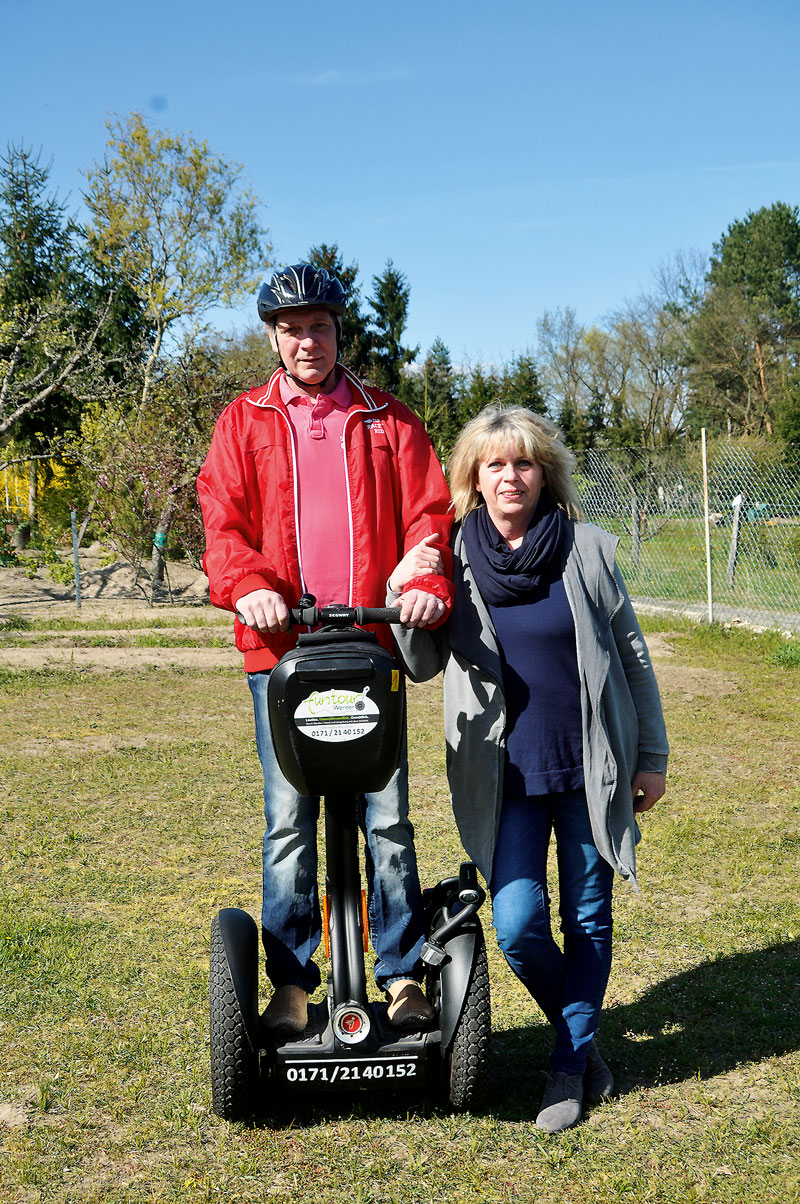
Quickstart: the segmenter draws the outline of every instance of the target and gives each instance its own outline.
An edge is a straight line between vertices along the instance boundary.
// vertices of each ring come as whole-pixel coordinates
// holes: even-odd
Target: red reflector
[[[348,1034],[353,1034],[358,1033],[362,1026],[362,1019],[360,1015],[356,1013],[346,1013],[341,1020],[341,1028]]]

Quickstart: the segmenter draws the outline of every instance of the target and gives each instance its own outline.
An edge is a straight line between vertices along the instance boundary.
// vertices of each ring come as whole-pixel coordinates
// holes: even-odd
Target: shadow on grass
[[[615,1073],[618,1095],[659,1083],[671,1083],[710,1078],[744,1063],[753,1063],[800,1049],[800,1011],[797,994],[800,983],[800,940],[715,959],[655,985],[633,1003],[604,1011],[601,1039],[602,1051]],[[517,1122],[535,1121],[547,1072],[551,1041],[550,1028],[543,1021],[492,1034],[492,1079],[486,1104],[479,1113]],[[354,1116],[397,1119],[449,1114],[448,1106],[427,1091],[391,1094],[377,1092],[356,1097],[335,1095],[289,1101],[272,1113],[262,1113],[252,1122],[255,1127],[287,1128],[298,1123],[304,1127]]]
[[[624,1090],[640,1085],[713,1077],[744,1063],[753,1063],[800,1049],[800,1009],[797,1004],[800,981],[800,941],[796,940],[714,959],[656,985],[631,1004],[610,1009],[603,1019],[603,1047],[618,1061],[620,1086]]]
[[[800,984],[800,940],[712,960],[655,985],[633,1003],[604,1010],[600,1043],[603,1053],[614,1070],[618,1094],[660,1083],[673,1083],[716,1076],[745,1063],[754,1063],[800,1049],[800,1008],[797,1001]],[[546,1073],[551,1042],[549,1027],[542,1023],[494,1035],[494,1075],[489,1107],[500,1114],[523,1119],[535,1114]]]

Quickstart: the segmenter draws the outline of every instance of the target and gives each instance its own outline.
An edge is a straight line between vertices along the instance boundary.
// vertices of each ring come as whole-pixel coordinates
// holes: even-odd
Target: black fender
[[[442,1052],[447,1053],[454,1039],[457,1026],[462,1014],[470,986],[477,952],[484,940],[482,928],[479,920],[473,919],[448,939],[445,945],[447,958],[439,969],[440,979],[440,1013],[439,1022]]]
[[[217,914],[224,951],[237,1001],[242,1015],[249,1043],[254,1053],[258,1054],[261,1042],[258,1037],[259,1022],[258,1005],[258,973],[259,935],[256,923],[248,913],[236,908],[224,908]]]

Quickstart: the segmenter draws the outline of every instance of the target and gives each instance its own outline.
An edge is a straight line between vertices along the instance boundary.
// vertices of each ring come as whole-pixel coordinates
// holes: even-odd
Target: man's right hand
[[[237,613],[247,626],[260,631],[267,631],[273,634],[288,630],[290,623],[289,611],[282,596],[275,591],[264,588],[253,591],[241,597],[236,604]]]

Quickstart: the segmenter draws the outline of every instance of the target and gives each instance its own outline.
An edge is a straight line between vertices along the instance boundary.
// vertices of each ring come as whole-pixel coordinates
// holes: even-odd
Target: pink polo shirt
[[[334,602],[350,604],[351,560],[350,524],[348,503],[343,436],[347,410],[352,400],[350,388],[342,373],[338,382],[329,395],[320,394],[316,400],[296,392],[292,379],[284,375],[280,381],[280,392],[294,430],[297,459],[300,562],[306,591],[314,595],[320,607]]]

